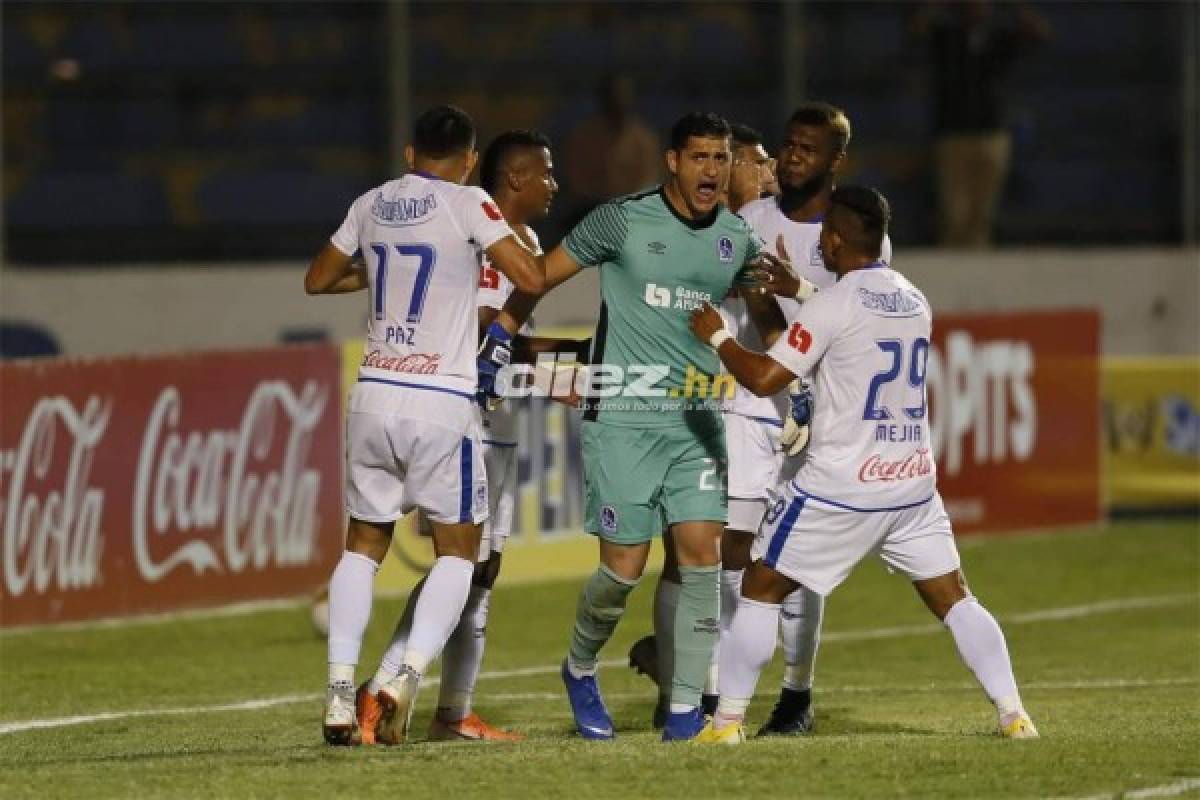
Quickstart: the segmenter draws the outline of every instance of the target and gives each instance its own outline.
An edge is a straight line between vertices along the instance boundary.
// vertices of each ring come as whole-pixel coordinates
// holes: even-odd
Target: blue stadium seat
[[[221,225],[287,225],[324,224],[332,230],[341,222],[351,202],[370,186],[370,180],[360,175],[323,173],[314,168],[267,169],[218,172],[204,181],[197,190],[197,197],[205,222]]]
[[[156,179],[113,172],[87,171],[69,171],[59,169],[36,174],[20,187],[8,201],[6,209],[10,225],[17,227],[73,229],[132,228],[165,225],[171,220],[171,210],[162,186]]]

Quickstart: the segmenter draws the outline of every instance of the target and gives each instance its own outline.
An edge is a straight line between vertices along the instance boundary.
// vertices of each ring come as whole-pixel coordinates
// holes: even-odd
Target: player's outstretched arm
[[[492,265],[509,278],[518,291],[540,293],[544,291],[546,276],[544,259],[536,255],[523,245],[515,235],[509,235],[490,245],[486,250],[487,257]]]
[[[360,259],[347,255],[331,243],[327,243],[310,265],[305,277],[305,289],[308,294],[334,294],[358,291],[368,288],[368,281],[365,263]]]
[[[751,288],[739,291],[746,305],[748,314],[758,330],[763,343],[767,348],[771,347],[787,327],[786,319],[773,295],[767,290]]]
[[[797,376],[781,364],[765,354],[747,350],[741,347],[725,327],[724,322],[718,311],[706,302],[703,307],[693,312],[690,321],[691,329],[697,337],[713,346],[725,366],[740,384],[757,396],[772,396],[787,387]]]
[[[511,333],[515,333],[529,318],[536,305],[547,292],[579,273],[582,267],[570,254],[567,250],[560,245],[544,257],[545,277],[543,287],[537,291],[528,291],[519,286],[510,296],[495,321]]]

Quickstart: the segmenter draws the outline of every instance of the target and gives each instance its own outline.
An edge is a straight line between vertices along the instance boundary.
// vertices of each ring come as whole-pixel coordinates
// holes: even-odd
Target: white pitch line
[[[1144,800],[1148,798],[1174,797],[1191,791],[1200,789],[1200,778],[1187,778],[1173,783],[1133,790],[1105,792],[1083,796],[1052,798],[1050,800]]]
[[[320,694],[294,694],[215,705],[113,711],[66,717],[49,718],[0,723],[0,735],[139,717],[248,711],[304,702],[313,702],[323,698]],[[1178,594],[1129,598],[1082,605],[1038,610],[1010,615],[1001,619],[1008,624],[1022,624],[1069,619],[1123,611],[1165,607],[1199,600],[1198,595]],[[932,624],[829,632],[822,635],[823,642],[849,642],[937,634],[944,630],[942,625]],[[554,664],[481,672],[479,679],[497,679],[538,676],[557,673],[561,664]],[[1089,688],[1078,684],[1087,682],[1076,682],[1065,684],[1045,684],[1043,688]],[[626,658],[601,661],[600,666],[611,667],[626,666]],[[424,686],[435,686],[440,681],[436,676],[423,682]],[[1039,684],[1029,684],[1025,688],[1039,688]],[[850,686],[842,691],[855,691]],[[873,690],[869,686],[860,691]]]
[[[1007,624],[1021,624],[1067,620],[1107,613],[1158,608],[1200,602],[1200,594],[1174,594],[1120,599],[1079,605],[1015,613],[1002,617],[1001,621]],[[944,631],[944,626],[936,623],[823,633],[821,638],[822,642],[847,641],[861,641],[917,635],[929,635]]]

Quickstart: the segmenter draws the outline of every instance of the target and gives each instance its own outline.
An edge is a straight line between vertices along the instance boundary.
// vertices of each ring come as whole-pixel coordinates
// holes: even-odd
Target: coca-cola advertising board
[[[0,627],[149,613],[301,594],[327,579],[341,548],[343,530],[340,368],[338,349],[327,344],[248,351],[87,360],[55,359],[0,364],[0,523],[3,527]]]
[[[1100,377],[1100,317],[1094,310],[1069,310],[934,316],[933,341],[926,372],[933,449],[940,491],[957,532],[1000,532],[1097,521],[1101,516]]]

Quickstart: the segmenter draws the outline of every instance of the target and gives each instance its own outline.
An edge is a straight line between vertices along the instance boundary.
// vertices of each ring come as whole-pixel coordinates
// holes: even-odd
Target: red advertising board
[[[1097,312],[1072,310],[934,316],[934,342],[927,375],[932,433],[939,487],[957,532],[1006,531],[1096,521],[1101,515],[1100,386],[1100,320]]]
[[[60,359],[0,364],[0,522],[3,526],[0,627],[165,611],[300,594],[326,580],[341,549],[343,527],[340,374],[339,351],[332,346],[316,345],[249,351],[90,360]]]

